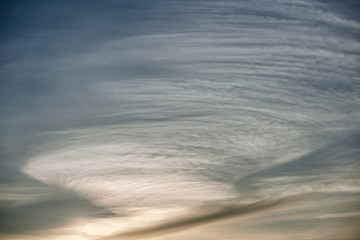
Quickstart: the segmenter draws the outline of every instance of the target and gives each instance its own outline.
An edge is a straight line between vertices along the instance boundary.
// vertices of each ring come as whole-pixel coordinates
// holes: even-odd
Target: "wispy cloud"
[[[210,213],[202,214],[199,216],[190,217],[179,220],[171,221],[162,225],[151,227],[151,228],[117,234],[112,236],[100,239],[107,240],[137,238],[158,235],[175,232],[183,230],[201,225],[229,219],[234,218],[247,216],[251,214],[254,214],[263,212],[280,207],[283,207],[287,205],[293,204],[314,195],[314,193],[310,194],[305,194],[294,196],[273,200],[265,200],[249,204],[238,205],[233,203],[232,205],[223,204],[219,206],[214,206],[210,209]]]
[[[72,208],[85,201],[85,212],[98,209],[115,214],[117,223],[140,222],[144,225],[174,219],[174,212],[190,211],[194,206],[246,196],[264,199],[314,191],[331,193],[341,192],[339,198],[356,198],[344,192],[359,192],[358,158],[360,109],[359,46],[359,30],[358,5],[353,1],[332,1],[274,0],[244,1],[225,0],[195,1],[165,0],[144,1],[68,2],[39,0],[31,3],[5,1],[0,15],[1,41],[0,123],[1,185],[4,193],[0,199],[0,211],[10,207],[14,222],[21,222],[21,210],[44,217],[54,198],[64,190],[63,211],[75,219],[84,212],[70,212]],[[191,226],[231,216],[230,212],[222,216],[222,208],[217,214],[188,219],[168,227]],[[67,215],[60,219],[51,218],[44,228],[66,224]],[[234,206],[234,213],[241,215],[241,206]],[[272,204],[265,202],[258,204],[265,209]],[[85,239],[95,236],[79,234]],[[324,210],[319,216],[329,214]],[[23,227],[32,233],[31,227]]]

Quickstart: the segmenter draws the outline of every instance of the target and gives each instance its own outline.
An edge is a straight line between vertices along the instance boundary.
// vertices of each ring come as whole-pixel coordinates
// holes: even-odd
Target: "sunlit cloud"
[[[123,239],[145,237],[143,236],[161,235],[165,233],[177,232],[185,229],[195,227],[199,225],[207,224],[236,217],[241,217],[269,210],[276,208],[285,206],[302,200],[307,197],[308,197],[314,194],[304,194],[302,195],[293,196],[281,199],[262,201],[257,202],[245,205],[238,205],[234,204],[234,203],[230,205],[216,206],[210,209],[211,211],[210,213],[206,213],[199,216],[190,217],[175,221],[166,223],[165,224],[146,229],[141,229],[137,231],[121,233],[110,237],[104,238],[109,240],[114,239]]]

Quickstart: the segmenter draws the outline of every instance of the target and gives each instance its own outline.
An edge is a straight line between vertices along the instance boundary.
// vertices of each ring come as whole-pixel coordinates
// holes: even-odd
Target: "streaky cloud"
[[[340,190],[347,190],[358,191],[359,185],[358,163],[360,159],[360,132],[355,132],[343,137],[334,142],[300,157],[281,164],[272,166],[251,174],[240,179],[235,184],[238,189],[243,192],[255,192],[269,193],[270,188],[272,194],[279,194],[279,189],[282,192],[289,192],[284,189],[296,186],[300,192],[302,188],[307,188],[307,191],[326,191],[330,192]],[[316,180],[317,184],[310,184]]]
[[[103,238],[97,239],[100,240],[135,239],[145,237],[161,235],[172,233],[184,230],[206,224],[209,224],[234,218],[245,217],[253,214],[257,214],[296,203],[317,195],[320,193],[313,192],[311,193],[305,193],[286,197],[277,199],[271,199],[258,201],[254,203],[244,204],[226,203],[207,210],[207,213],[200,215],[192,216],[178,220],[171,221],[167,223],[139,230],[131,231],[117,234]]]

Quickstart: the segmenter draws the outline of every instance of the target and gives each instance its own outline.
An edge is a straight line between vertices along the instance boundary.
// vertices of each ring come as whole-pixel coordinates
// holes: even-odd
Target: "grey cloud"
[[[13,234],[21,235],[22,234],[33,234],[41,236],[45,232],[54,229],[72,224],[75,220],[83,218],[92,218],[94,219],[115,216],[110,212],[100,207],[95,206],[85,199],[79,197],[75,194],[71,192],[51,186],[42,186],[41,192],[42,194],[41,198],[29,203],[11,207],[5,205],[0,207],[0,229],[2,237],[9,237]],[[31,187],[35,189],[40,187],[33,184]],[[31,189],[29,182],[27,188]],[[2,205],[1,200],[0,205]]]
[[[281,209],[262,215],[256,216],[252,219],[252,223],[257,226],[253,229],[260,229],[278,232],[278,233],[293,232],[298,232],[297,238],[303,239],[310,235],[317,239],[357,239],[359,235],[358,226],[360,218],[359,217],[359,204],[358,202],[359,192],[335,192],[333,193],[323,193],[314,198],[296,205],[294,208]],[[333,232],[329,229],[337,229]],[[320,233],[326,233],[323,235]]]
[[[336,188],[336,185],[346,185],[350,188],[357,189],[360,185],[359,179],[360,133],[351,133],[350,136],[342,137],[334,143],[330,144],[294,160],[281,164],[270,167],[244,177],[236,182],[236,187],[242,192],[244,191],[257,192],[261,189],[269,189],[283,186],[287,189],[292,188],[302,189],[304,187],[308,186],[319,191],[323,190],[328,191],[328,188]],[[275,190],[272,194],[281,194]]]

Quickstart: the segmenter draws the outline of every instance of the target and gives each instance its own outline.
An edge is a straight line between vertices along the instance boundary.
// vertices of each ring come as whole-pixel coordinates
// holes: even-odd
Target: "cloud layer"
[[[349,208],[347,204],[359,196],[359,125],[360,121],[359,34],[360,27],[357,1],[294,1],[280,0],[238,1],[226,0],[190,1],[166,0],[145,1],[111,0],[106,2],[88,1],[73,2],[53,1],[35,1],[31,3],[6,1],[1,12],[1,110],[1,187],[0,210],[22,226],[11,232],[25,238],[94,239],[111,233],[154,229],[166,222],[174,223],[187,216],[196,216],[196,210],[208,205],[221,206],[237,198],[241,206],[265,200],[316,191],[324,192],[323,201],[338,209],[340,213],[325,209],[303,218],[297,207],[306,211],[322,204],[309,201],[294,206],[293,212],[283,215],[284,219],[296,219],[281,233],[274,233],[274,239],[302,239],[319,234],[318,239],[328,239],[320,234],[325,229],[311,229],[303,235],[297,231],[296,225],[305,225],[310,221],[323,221],[328,231],[332,225],[318,216],[348,216],[337,220],[336,225],[347,221],[349,228],[355,225],[358,207]],[[219,238],[236,239],[238,226],[217,225],[212,234]],[[276,228],[254,227],[254,231],[266,235]],[[197,232],[183,231],[187,238],[199,238],[202,227]],[[35,225],[30,220],[38,212],[49,224],[44,225],[41,218]],[[50,210],[54,204],[63,211],[54,218]],[[349,239],[357,234],[344,226],[338,233],[348,232]],[[268,227],[271,221],[255,219]],[[25,212],[25,221],[21,220],[18,212]],[[11,234],[2,228],[4,239]],[[278,208],[271,216],[284,213]],[[1,216],[0,222],[8,225],[6,218]],[[83,204],[80,212],[71,211]],[[65,197],[55,201],[62,192]],[[283,232],[294,232],[291,237]],[[230,214],[238,214],[235,208]]]

